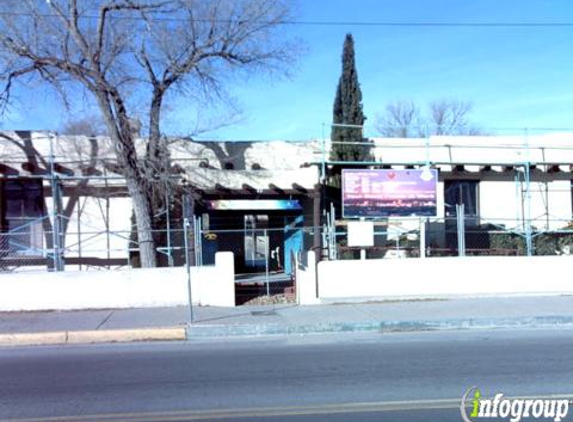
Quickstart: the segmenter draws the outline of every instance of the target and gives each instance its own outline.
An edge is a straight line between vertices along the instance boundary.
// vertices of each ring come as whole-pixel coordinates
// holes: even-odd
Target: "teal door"
[[[289,275],[293,273],[294,269],[293,255],[295,255],[303,249],[303,227],[304,217],[301,215],[294,217],[285,217],[284,238],[284,256],[283,260],[285,273]]]

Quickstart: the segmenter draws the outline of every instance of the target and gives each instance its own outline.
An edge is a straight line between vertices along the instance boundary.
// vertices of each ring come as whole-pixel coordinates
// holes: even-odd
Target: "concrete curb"
[[[188,326],[187,337],[190,341],[194,339],[253,337],[261,336],[322,334],[331,333],[374,332],[384,333],[403,332],[439,331],[452,330],[541,328],[573,328],[573,317],[553,316],[540,316],[536,317],[486,318],[466,318],[429,321],[397,321],[326,323],[293,325],[275,324],[237,324],[231,325],[195,324]]]
[[[0,334],[0,346],[18,346],[41,345],[87,344],[94,343],[124,342],[145,341],[153,341],[186,340],[186,328],[183,326],[176,327],[143,328],[133,329],[101,330],[71,331],[45,332],[31,333],[18,333]]]
[[[121,342],[191,340],[269,336],[310,335],[314,334],[375,332],[382,333],[436,331],[457,330],[488,329],[549,328],[573,328],[573,316],[535,316],[537,317],[466,318],[435,320],[347,322],[306,324],[230,324],[226,325],[206,324],[195,324],[184,326],[126,329],[104,330],[68,331],[0,334],[0,347],[13,346],[83,344]]]

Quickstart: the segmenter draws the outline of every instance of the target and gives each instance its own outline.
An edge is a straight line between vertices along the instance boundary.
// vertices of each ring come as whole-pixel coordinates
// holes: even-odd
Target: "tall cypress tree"
[[[347,34],[344,42],[342,58],[342,72],[338,84],[333,109],[333,126],[331,134],[332,146],[330,158],[333,161],[372,161],[371,140],[363,138],[363,127],[343,127],[348,125],[362,126],[366,119],[363,113],[362,104],[362,95],[355,63],[354,41],[351,33]]]

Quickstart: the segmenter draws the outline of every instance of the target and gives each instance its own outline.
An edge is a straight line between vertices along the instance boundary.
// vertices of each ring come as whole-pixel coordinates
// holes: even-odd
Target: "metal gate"
[[[195,265],[213,265],[216,252],[225,251],[234,252],[236,273],[235,278],[237,304],[240,304],[261,296],[289,296],[289,300],[294,298],[294,277],[289,273],[294,273],[294,267],[291,263],[292,255],[297,250],[302,247],[302,236],[301,219],[294,219],[289,226],[282,228],[268,228],[268,222],[263,215],[244,215],[244,229],[210,230],[203,227],[202,217],[194,217],[192,226]]]

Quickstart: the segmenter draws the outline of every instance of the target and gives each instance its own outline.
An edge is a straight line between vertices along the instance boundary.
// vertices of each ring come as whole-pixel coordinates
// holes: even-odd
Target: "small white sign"
[[[348,247],[370,247],[374,246],[374,226],[373,222],[365,221],[354,221],[352,222],[348,222],[347,231],[348,229]]]

